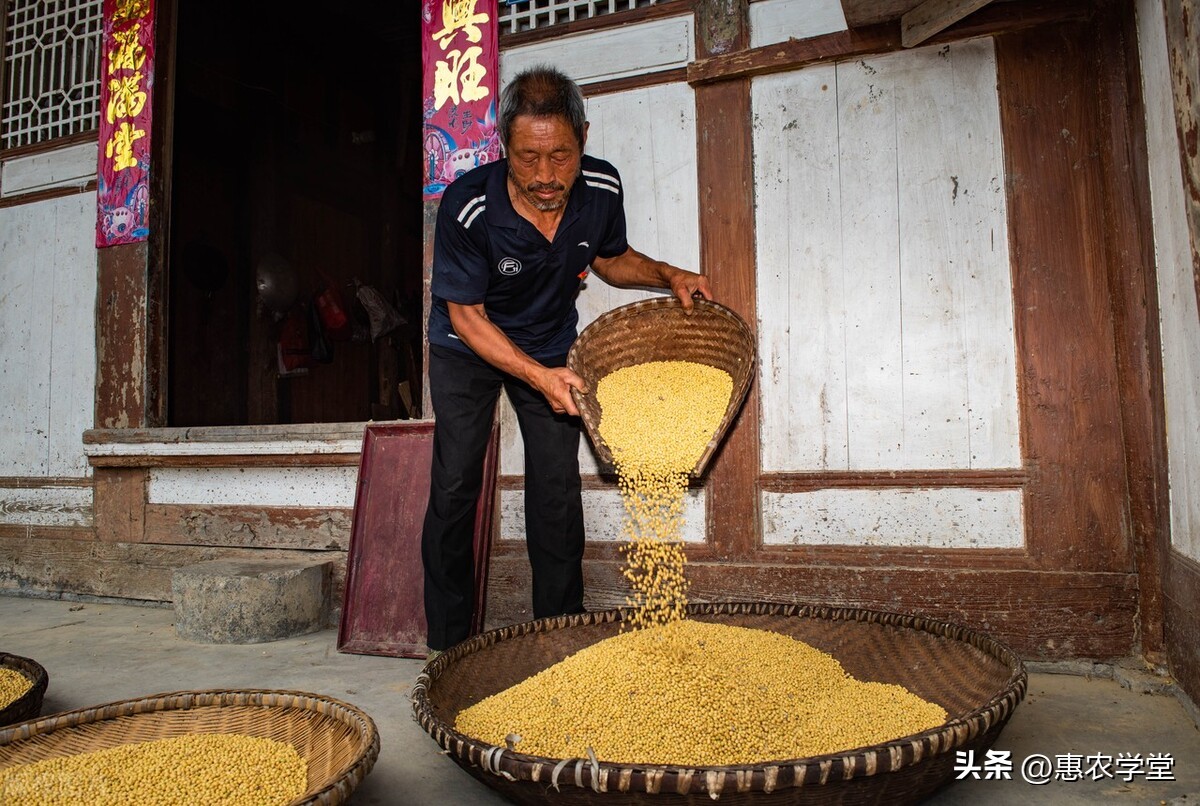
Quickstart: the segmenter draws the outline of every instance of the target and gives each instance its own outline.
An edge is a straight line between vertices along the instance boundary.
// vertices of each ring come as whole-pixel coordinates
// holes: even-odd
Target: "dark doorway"
[[[257,2],[219,11],[210,4],[181,0],[176,7],[173,113],[170,140],[170,233],[167,251],[168,426],[350,422],[418,416],[420,393],[422,263],[420,27],[415,5],[391,2],[349,2],[316,15],[291,2]]]

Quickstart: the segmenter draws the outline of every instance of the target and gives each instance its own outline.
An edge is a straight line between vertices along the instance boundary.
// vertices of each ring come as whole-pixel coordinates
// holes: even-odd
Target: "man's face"
[[[509,177],[519,197],[538,211],[547,212],[564,207],[570,191],[580,172],[582,149],[569,123],[563,117],[534,117],[523,115],[514,120],[506,149],[509,168]]]

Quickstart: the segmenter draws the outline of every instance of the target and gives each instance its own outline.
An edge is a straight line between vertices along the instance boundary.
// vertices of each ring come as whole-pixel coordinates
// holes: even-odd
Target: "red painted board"
[[[368,424],[364,432],[347,564],[347,575],[337,650],[347,653],[423,658],[427,653],[423,598],[423,569],[421,559],[421,531],[428,498],[433,438],[433,421],[404,421],[389,423]],[[480,632],[484,621],[486,586],[496,490],[498,443],[498,428],[494,427],[485,460],[484,484],[477,507],[475,533],[476,609],[472,620],[474,634]]]

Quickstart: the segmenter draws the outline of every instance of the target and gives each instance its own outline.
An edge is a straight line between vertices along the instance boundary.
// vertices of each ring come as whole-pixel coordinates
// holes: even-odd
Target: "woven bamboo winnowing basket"
[[[102,750],[121,745],[202,733],[232,733],[290,743],[308,764],[308,786],[305,794],[288,806],[331,806],[344,803],[373,767],[380,750],[379,734],[371,717],[356,707],[336,699],[298,691],[256,690],[201,690],[161,694],[70,711],[0,729],[0,769],[55,757]]]
[[[412,697],[415,719],[460,767],[513,802],[527,804],[651,804],[655,806],[712,804],[814,806],[829,804],[896,806],[914,805],[956,779],[956,752],[973,752],[980,759],[993,744],[1024,695],[1028,678],[1020,658],[1002,643],[964,627],[917,616],[818,604],[729,603],[689,604],[687,617],[790,635],[834,656],[856,679],[898,684],[946,709],[950,718],[941,726],[884,743],[817,757],[769,760],[754,765],[698,767],[620,763],[601,758],[558,759],[524,754],[459,733],[453,726],[458,712],[483,699],[506,689],[590,645],[619,633],[625,609],[543,619],[490,631],[464,641],[430,662],[418,678]]]
[[[45,668],[32,659],[0,651],[0,666],[20,673],[30,681],[30,688],[22,695],[15,700],[0,708],[0,727],[35,718],[40,715],[44,697],[48,684],[48,674]]]
[[[748,391],[754,372],[756,350],[754,334],[744,320],[729,308],[712,301],[695,299],[692,313],[686,313],[676,297],[659,297],[618,307],[598,317],[581,332],[568,354],[567,366],[582,377],[590,391],[587,395],[571,390],[582,421],[602,466],[611,469],[614,463],[611,451],[599,433],[601,409],[595,395],[597,384],[606,375],[621,368],[653,361],[692,361],[725,370],[733,379],[733,389],[722,420],[690,473],[695,477],[701,476],[732,423]]]

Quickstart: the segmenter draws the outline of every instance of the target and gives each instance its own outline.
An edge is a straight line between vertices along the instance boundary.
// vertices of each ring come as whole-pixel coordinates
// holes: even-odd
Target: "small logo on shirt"
[[[511,276],[520,272],[522,265],[520,261],[511,257],[505,257],[498,263],[498,270],[501,274]]]
[[[577,245],[581,247],[590,248],[590,246],[589,242],[585,240],[580,242]]]

